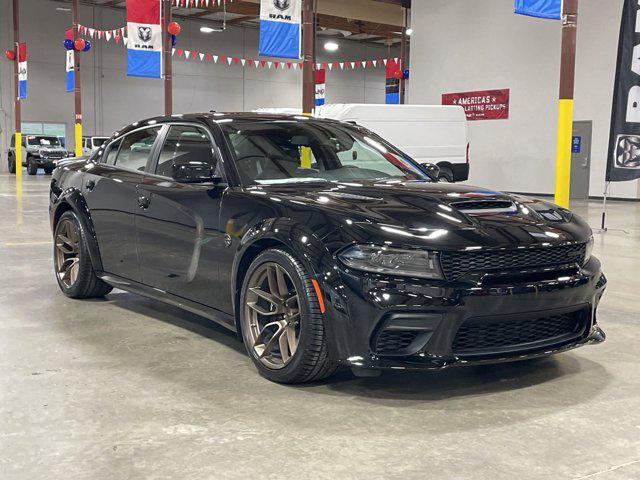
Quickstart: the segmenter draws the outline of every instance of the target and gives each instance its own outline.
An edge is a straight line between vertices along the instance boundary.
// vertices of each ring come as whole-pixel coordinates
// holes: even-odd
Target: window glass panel
[[[126,168],[131,170],[144,171],[146,166],[147,161],[159,132],[160,126],[142,130],[131,133],[123,138],[121,147],[114,165],[122,168]]]
[[[161,176],[175,178],[180,169],[187,169],[203,173],[210,172],[215,172],[217,163],[213,151],[211,142],[208,135],[204,129],[189,125],[173,125],[170,129],[160,154],[155,173]]]
[[[114,142],[108,147],[108,151],[104,158],[104,163],[111,165],[114,165],[116,156],[118,152],[118,148],[121,142],[121,140],[117,140],[119,141]]]
[[[430,181],[429,177],[409,158],[374,134],[362,128],[332,122],[288,121],[273,122],[236,120],[231,123],[225,123],[222,127],[235,153],[237,167],[244,184],[288,183],[310,181],[407,180]]]

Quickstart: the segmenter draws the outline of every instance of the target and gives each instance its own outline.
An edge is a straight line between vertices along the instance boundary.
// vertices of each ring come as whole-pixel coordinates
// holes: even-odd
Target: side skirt
[[[96,273],[99,278],[113,287],[133,293],[175,306],[201,316],[213,321],[237,333],[235,322],[233,316],[220,311],[155,288],[111,274],[103,273]]]

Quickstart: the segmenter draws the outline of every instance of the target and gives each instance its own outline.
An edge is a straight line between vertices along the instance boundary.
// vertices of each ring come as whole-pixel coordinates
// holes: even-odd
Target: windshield
[[[374,134],[358,127],[338,123],[301,120],[240,120],[224,120],[219,123],[235,153],[237,165],[243,184],[273,184],[324,180],[331,181],[385,180],[394,179],[430,181],[429,177],[409,158]]]
[[[33,146],[52,146],[59,147],[61,146],[60,141],[57,137],[49,136],[29,136],[27,139],[28,145]]]

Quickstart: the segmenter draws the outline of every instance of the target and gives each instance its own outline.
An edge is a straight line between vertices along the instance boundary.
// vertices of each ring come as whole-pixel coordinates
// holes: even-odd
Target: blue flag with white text
[[[562,13],[563,0],[515,0],[515,13],[534,17],[550,19],[561,19]]]
[[[299,59],[301,50],[301,0],[261,0],[259,47],[259,55],[286,58]]]

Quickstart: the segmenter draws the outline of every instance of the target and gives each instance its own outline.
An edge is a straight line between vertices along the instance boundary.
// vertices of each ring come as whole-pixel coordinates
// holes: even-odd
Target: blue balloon
[[[66,50],[73,50],[74,48],[74,44],[73,40],[69,39],[65,39],[63,43]]]
[[[172,43],[172,47],[175,47],[177,42],[176,39],[176,35],[173,35],[172,33],[171,37]]]
[[[90,50],[91,46],[91,42],[89,40],[85,40],[85,45],[83,49],[83,52],[86,52]]]

